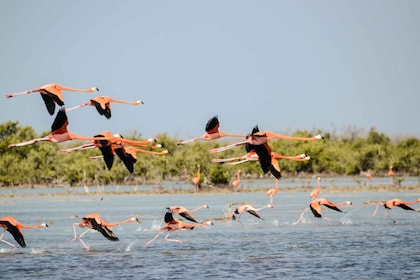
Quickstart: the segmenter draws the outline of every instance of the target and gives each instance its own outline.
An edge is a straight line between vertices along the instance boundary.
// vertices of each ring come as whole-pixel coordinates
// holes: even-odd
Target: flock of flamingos
[[[51,128],[51,133],[47,136],[9,145],[9,147],[18,147],[44,141],[57,143],[72,140],[85,140],[89,142],[75,148],[60,150],[64,153],[94,148],[99,148],[101,155],[93,158],[103,158],[108,169],[112,168],[115,155],[123,162],[129,172],[133,172],[138,152],[161,155],[168,154],[168,150],[162,149],[162,145],[156,143],[156,139],[138,140],[125,139],[119,134],[114,134],[108,131],[99,133],[93,137],[82,136],[67,130],[68,123],[67,112],[87,106],[94,106],[100,115],[111,119],[111,102],[134,105],[145,104],[140,100],[131,102],[116,99],[106,96],[97,96],[82,104],[66,109],[62,91],[91,92],[100,91],[97,87],[86,89],[69,88],[58,84],[47,84],[38,88],[18,93],[5,94],[7,98],[39,92],[50,115],[55,115],[56,105],[60,106]],[[305,154],[301,154],[293,156],[286,156],[272,151],[268,142],[274,139],[279,139],[305,141],[315,141],[324,139],[321,135],[310,137],[291,137],[267,131],[260,131],[256,125],[248,135],[228,133],[219,130],[219,122],[218,117],[214,115],[206,124],[204,134],[198,137],[176,143],[181,145],[200,140],[213,140],[225,137],[240,137],[244,140],[222,147],[209,150],[211,154],[219,153],[240,146],[244,146],[246,151],[245,155],[238,157],[213,159],[212,162],[234,165],[249,161],[258,161],[264,174],[269,172],[274,176],[276,183],[275,188],[268,190],[267,195],[270,199],[270,203],[260,208],[255,208],[249,204],[241,205],[234,209],[230,205],[230,211],[225,219],[229,222],[233,220],[240,222],[240,215],[248,213],[261,220],[260,210],[273,207],[273,200],[279,189],[278,185],[281,174],[278,159],[305,161],[311,158]],[[166,232],[165,240],[182,244],[181,240],[168,238],[171,232],[183,229],[191,230],[197,227],[213,225],[212,221],[199,222],[191,213],[209,206],[203,205],[195,209],[189,210],[182,206],[169,206],[162,220],[166,224],[159,227],[158,234],[153,238],[145,243],[145,247],[149,245],[160,236]],[[93,213],[83,217],[79,223],[73,224],[74,240],[79,240],[86,249],[91,249],[81,238],[88,232],[94,230],[99,232],[110,241],[119,240],[111,228],[129,222],[140,222],[135,216],[116,223],[110,223],[101,218],[99,213]],[[305,213],[310,210],[315,218],[329,219],[322,215],[322,206],[341,212],[340,205],[351,205],[350,201],[335,203],[324,198],[318,198],[321,190],[320,185],[321,178],[318,177],[317,188],[310,193],[312,199],[307,209],[303,210],[299,218],[293,225],[299,224]],[[46,223],[31,226],[20,223],[12,216],[0,217],[0,225],[4,230],[0,237],[0,241],[16,248],[14,244],[3,239],[6,230],[12,235],[20,247],[26,247],[22,229],[49,227]],[[420,202],[420,198],[409,203],[396,198],[382,203],[386,210],[384,214],[395,223],[388,213],[395,205],[405,210],[418,211],[408,205]],[[193,178],[194,192],[198,191],[200,176],[200,165],[198,171],[197,177]],[[231,185],[236,188],[240,187],[240,169],[236,178]],[[77,236],[76,226],[87,229]],[[372,215],[376,214],[379,204]],[[183,218],[175,218],[174,214]]]

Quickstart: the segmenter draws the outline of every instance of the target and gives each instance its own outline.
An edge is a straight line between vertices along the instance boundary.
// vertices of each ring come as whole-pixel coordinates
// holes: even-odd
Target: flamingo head
[[[321,135],[317,135],[313,137],[317,140],[321,140],[322,139],[323,141],[324,137]]]
[[[204,225],[208,225],[206,226],[210,225],[214,225],[212,221],[206,221],[202,224]]]
[[[272,204],[268,204],[267,206],[266,204],[266,208],[273,208],[273,205]]]
[[[205,208],[209,208],[209,206],[207,205],[203,205],[200,207]]]
[[[154,138],[149,138],[147,141],[150,143],[155,143],[158,141]]]
[[[145,103],[141,100],[137,100],[136,103],[139,104],[143,104]]]
[[[141,224],[142,223],[137,217],[133,217],[129,219],[131,220],[129,221],[135,222]]]
[[[348,201],[346,201],[345,204],[348,205],[352,205],[352,202]]]
[[[99,88],[95,87],[93,87],[90,89],[93,93],[95,91],[99,91]]]
[[[41,223],[40,226],[43,227],[48,227],[48,224],[44,223]]]
[[[157,148],[162,148],[162,145],[161,144],[157,144],[156,147]]]

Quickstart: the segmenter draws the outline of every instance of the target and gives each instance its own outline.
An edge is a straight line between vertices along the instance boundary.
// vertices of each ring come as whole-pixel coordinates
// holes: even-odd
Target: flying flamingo
[[[236,214],[238,215],[237,221],[240,222],[240,216],[244,213],[246,212],[258,218],[263,220],[263,219],[258,213],[258,211],[268,208],[273,208],[273,206],[272,204],[268,204],[260,208],[255,208],[251,205],[249,204],[245,204],[235,209],[232,216],[232,219],[236,219],[237,218],[233,215]]]
[[[99,232],[106,238],[111,241],[119,241],[119,239],[112,230],[111,227],[120,225],[126,223],[130,222],[134,222],[141,223],[136,217],[132,217],[116,223],[110,223],[106,221],[101,218],[99,213],[95,213],[84,216],[79,223],[73,223],[74,236],[73,241],[79,239],[83,246],[88,250],[91,248],[81,239],[87,232],[91,230],[95,230]],[[89,228],[77,237],[76,226],[83,227]]]
[[[190,210],[182,206],[171,206],[166,209],[168,209],[170,210],[172,214],[177,214],[181,216],[186,219],[196,223],[199,223],[199,221],[190,214],[204,208],[209,208],[209,206],[207,205],[202,205],[194,209]]]
[[[9,149],[11,147],[23,146],[33,144],[39,142],[49,142],[58,143],[67,141],[72,140],[89,140],[93,141],[98,140],[110,141],[115,140],[127,144],[136,145],[136,144],[140,145],[144,144],[149,141],[141,141],[125,139],[119,138],[114,136],[104,137],[91,137],[81,136],[67,130],[67,127],[69,123],[65,111],[62,107],[58,112],[56,117],[51,127],[51,134],[44,137],[40,138],[33,139],[28,141],[9,145]]]
[[[45,223],[41,223],[33,226],[25,225],[19,222],[12,216],[7,216],[0,218],[0,226],[3,227],[4,231],[1,235],[0,237],[0,241],[5,243],[11,246],[12,247],[16,248],[15,244],[10,243],[7,241],[3,240],[3,236],[6,230],[10,232],[13,236],[16,241],[22,248],[26,247],[26,245],[23,234],[22,228],[36,228],[47,227],[49,226]]]
[[[197,193],[200,185],[201,178],[200,169],[200,165],[197,165],[197,176],[192,178],[193,186],[194,184],[194,192]]]
[[[317,188],[310,193],[310,197],[312,198],[312,201],[318,198],[319,195],[321,190],[320,187],[320,183],[321,179],[319,176],[317,179]]]
[[[96,97],[91,99],[86,103],[85,103],[66,109],[66,113],[67,112],[86,106],[94,106],[100,115],[104,115],[107,119],[111,119],[111,107],[110,103],[112,102],[117,103],[133,105],[143,104],[145,103],[141,100],[133,101],[132,102],[115,99],[107,96],[98,96]]]
[[[322,135],[318,135],[311,137],[299,137],[287,136],[275,133],[268,131],[260,131],[257,125],[253,129],[251,134],[247,136],[246,140],[234,143],[223,147],[215,148],[211,149],[209,153],[216,153],[228,150],[244,144],[259,145],[265,144],[270,141],[274,139],[296,140],[303,141],[315,141],[319,140],[324,139]]]
[[[63,90],[79,92],[90,92],[99,91],[98,87],[93,87],[89,89],[78,89],[67,87],[57,84],[47,84],[38,88],[22,92],[16,93],[12,93],[6,94],[6,98],[11,98],[16,96],[28,94],[35,92],[39,92],[43,100],[50,115],[53,115],[55,111],[55,104],[58,104],[60,106],[64,106],[64,97],[62,91]]]
[[[205,129],[206,133],[199,137],[193,138],[189,140],[178,142],[177,145],[181,145],[200,140],[212,140],[224,137],[245,137],[245,135],[228,133],[220,131],[219,130],[220,123],[219,122],[217,114],[216,116],[212,117],[207,123]]]
[[[210,160],[214,163],[226,163],[226,165],[234,165],[250,161],[258,161],[259,159],[258,155],[256,154],[255,150],[252,150],[246,154],[242,156],[228,158],[216,159],[214,159]],[[271,156],[275,159],[283,159],[297,161],[307,161],[311,159],[311,157],[306,155],[307,154],[301,154],[294,156],[287,156],[272,152]]]
[[[145,247],[149,245],[161,235],[166,231],[167,232],[168,232],[165,238],[166,241],[175,242],[176,242],[180,244],[184,243],[181,240],[171,239],[168,238],[171,232],[178,230],[185,229],[192,230],[196,227],[213,225],[214,224],[210,221],[206,221],[202,223],[194,224],[190,224],[174,219],[173,215],[171,211],[172,210],[168,210],[165,215],[164,218],[166,225],[160,228],[160,232],[152,239],[145,243]]]
[[[294,223],[294,225],[298,224],[303,217],[306,211],[310,209],[312,212],[315,218],[322,218],[327,220],[331,220],[330,219],[322,216],[321,205],[325,206],[331,209],[339,212],[343,212],[342,210],[338,208],[338,206],[343,205],[352,205],[351,201],[346,201],[338,203],[334,203],[324,198],[320,198],[313,201],[309,204],[309,208],[305,209],[301,214],[300,218]]]
[[[384,203],[383,204],[385,209],[385,216],[386,216],[391,219],[395,224],[397,222],[389,216],[388,213],[392,208],[396,206],[401,208],[405,210],[415,211],[419,211],[407,205],[419,203],[420,201],[420,199],[418,199],[414,201],[408,202],[400,200],[402,199],[395,198],[397,199],[392,199],[387,201]],[[372,216],[375,216],[379,204],[377,204],[376,208]]]
[[[238,170],[236,173],[236,179],[232,182],[232,186],[235,188],[239,188],[241,184],[241,170]]]

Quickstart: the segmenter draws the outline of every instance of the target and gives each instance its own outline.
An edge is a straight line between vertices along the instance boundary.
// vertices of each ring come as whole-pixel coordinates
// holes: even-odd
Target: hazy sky
[[[7,99],[4,94],[32,89],[48,83],[58,83],[68,87],[82,88],[99,87],[101,92],[91,93],[64,92],[66,107],[84,103],[94,96],[103,95],[130,101],[142,99],[145,104],[136,106],[111,103],[113,117],[109,120],[100,116],[92,106],[67,113],[70,121],[68,129],[78,134],[91,136],[106,130],[125,135],[137,130],[145,137],[152,137],[165,132],[171,137],[185,139],[203,134],[206,121],[214,115],[219,115],[222,131],[234,133],[248,133],[257,123],[261,130],[289,133],[299,130],[334,132],[340,134],[351,128],[368,130],[373,127],[390,136],[420,136],[420,1],[355,0],[349,1],[246,1],[242,0],[204,1],[103,1],[42,1],[0,0],[0,64],[2,69],[0,77],[0,123],[17,120],[21,126],[32,125],[37,132],[49,131],[54,117],[49,115],[38,93]]]

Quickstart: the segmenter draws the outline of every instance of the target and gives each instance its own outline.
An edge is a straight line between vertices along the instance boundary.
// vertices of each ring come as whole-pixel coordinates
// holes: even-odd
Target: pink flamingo
[[[130,102],[131,101],[125,101],[113,98],[106,96],[98,96],[94,98],[93,98],[86,103],[85,103],[66,109],[66,113],[67,112],[86,106],[94,106],[100,115],[104,115],[107,119],[111,119],[111,107],[110,102],[125,104],[134,105],[144,104],[145,103],[141,100],[134,101]]]
[[[194,192],[197,193],[200,185],[201,177],[200,169],[200,165],[197,165],[197,176],[192,178],[192,182],[194,186]]]
[[[23,142],[9,145],[9,149],[11,147],[23,146],[33,144],[39,142],[48,142],[59,143],[71,140],[85,140],[98,141],[102,140],[109,141],[116,141],[116,143],[122,143],[134,145],[145,145],[146,141],[140,141],[125,139],[118,137],[113,136],[105,137],[91,137],[81,136],[67,130],[67,127],[69,123],[67,116],[63,108],[58,111],[58,112],[56,117],[51,127],[51,134],[41,138],[38,138]]]
[[[247,144],[256,145],[260,145],[265,144],[270,141],[274,139],[296,140],[303,141],[315,141],[323,139],[324,136],[318,135],[311,137],[299,137],[287,136],[267,131],[259,131],[258,125],[253,128],[252,134],[248,135],[246,140],[234,143],[223,147],[215,148],[211,149],[209,153],[216,153],[228,150],[241,145]]]
[[[45,223],[41,223],[37,225],[32,226],[28,225],[25,225],[19,222],[12,216],[7,216],[0,218],[0,226],[3,227],[4,231],[1,235],[0,237],[0,241],[5,243],[11,246],[12,247],[16,248],[17,247],[13,244],[7,241],[3,240],[3,236],[6,230],[10,232],[16,241],[22,248],[26,247],[26,245],[23,234],[22,228],[36,228],[47,227],[49,226]]]
[[[166,209],[168,209],[170,210],[172,214],[177,214],[188,220],[193,221],[191,222],[199,223],[199,221],[190,214],[204,208],[207,208],[208,210],[209,206],[207,205],[202,205],[194,209],[190,210],[182,206],[171,206]]]
[[[62,91],[63,90],[79,92],[90,92],[99,91],[98,87],[93,87],[89,89],[79,89],[67,87],[57,84],[47,84],[38,88],[22,92],[16,93],[12,93],[6,94],[6,98],[11,98],[16,96],[29,94],[35,92],[39,92],[43,100],[50,115],[53,115],[55,111],[55,104],[58,104],[60,106],[64,106],[64,97]]]
[[[106,238],[111,241],[119,241],[119,239],[112,230],[111,227],[120,225],[126,223],[130,222],[134,222],[141,223],[136,217],[132,217],[116,223],[110,223],[104,220],[100,217],[99,213],[95,213],[84,216],[79,223],[73,223],[74,236],[73,241],[79,239],[83,246],[88,250],[91,248],[81,239],[87,232],[91,230],[95,230],[99,232]],[[89,228],[77,237],[76,226],[83,227]]]
[[[268,195],[270,199],[270,204],[273,204],[274,198],[277,194],[279,191],[279,181],[276,177],[275,181],[276,179],[276,184],[275,188],[269,189],[266,193],[267,197]]]
[[[241,170],[238,170],[236,173],[236,178],[233,182],[232,180],[232,186],[235,188],[239,188],[241,184]]]
[[[273,208],[273,206],[272,204],[268,204],[260,208],[255,208],[251,205],[249,204],[245,204],[235,209],[232,216],[232,219],[236,219],[237,218],[233,215],[236,214],[238,215],[237,219],[239,223],[240,221],[240,216],[244,213],[246,212],[258,218],[263,220],[263,219],[258,213],[258,211],[268,208]]]
[[[301,214],[300,218],[294,223],[293,222],[294,225],[298,224],[303,217],[306,211],[310,209],[312,212],[315,218],[322,218],[327,220],[331,220],[330,219],[322,216],[321,206],[325,206],[331,209],[339,212],[343,212],[342,210],[338,208],[338,206],[345,205],[352,205],[351,201],[346,201],[338,203],[334,203],[324,198],[320,198],[313,201],[309,204],[309,208],[305,209]]]
[[[194,224],[190,224],[174,219],[173,215],[171,211],[172,210],[168,210],[165,215],[164,218],[166,225],[160,228],[160,232],[152,239],[145,243],[145,246],[148,246],[161,235],[166,231],[167,232],[168,232],[165,238],[166,241],[175,242],[180,243],[178,244],[183,244],[182,240],[170,239],[168,238],[171,232],[183,229],[192,230],[196,227],[213,225],[214,224],[210,221],[206,221],[202,223]]]
[[[313,200],[317,199],[319,195],[321,190],[320,185],[321,178],[319,176],[317,179],[317,188],[310,193],[310,196],[312,199]]]
[[[189,140],[178,142],[177,145],[181,145],[200,140],[212,140],[224,137],[245,137],[245,135],[228,133],[220,131],[219,130],[220,122],[219,124],[218,116],[216,115],[207,122],[205,129],[206,133],[199,137],[193,138]]]
[[[401,208],[405,210],[414,211],[419,211],[415,209],[409,206],[409,205],[419,203],[420,201],[420,199],[418,199],[414,201],[409,202],[403,201],[400,199],[396,198],[387,201],[384,203],[383,203],[385,210],[385,216],[386,216],[394,222],[392,223],[396,223],[396,221],[389,216],[388,211],[389,211],[394,207],[396,206]],[[377,204],[376,208],[372,216],[376,216],[374,215],[376,214],[379,204]]]

